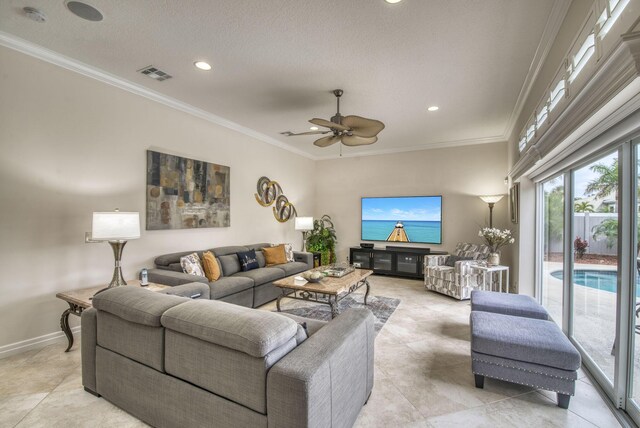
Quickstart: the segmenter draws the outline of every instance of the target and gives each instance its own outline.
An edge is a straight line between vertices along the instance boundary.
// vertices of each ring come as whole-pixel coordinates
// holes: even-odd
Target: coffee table
[[[295,280],[294,276],[275,281],[272,285],[281,288],[282,293],[277,299],[276,305],[278,311],[281,311],[281,299],[286,298],[330,305],[332,319],[336,317],[339,313],[338,308],[338,302],[351,293],[363,286],[367,286],[364,298],[364,304],[367,305],[367,298],[370,290],[370,286],[367,279],[373,272],[372,270],[358,268],[340,278],[332,277],[325,277],[319,282],[315,283]],[[328,266],[324,266],[306,272],[322,271],[328,268]]]
[[[92,300],[94,295],[98,292],[106,288],[104,285],[95,287],[73,290],[57,293],[56,297],[68,303],[69,308],[62,313],[60,321],[60,325],[68,340],[68,346],[65,352],[69,351],[73,345],[74,340],[68,320],[70,314],[81,316],[83,310],[92,307]],[[149,283],[148,285],[143,287],[153,291],[159,291],[171,286],[153,283]],[[127,286],[141,287],[139,280],[127,280]]]

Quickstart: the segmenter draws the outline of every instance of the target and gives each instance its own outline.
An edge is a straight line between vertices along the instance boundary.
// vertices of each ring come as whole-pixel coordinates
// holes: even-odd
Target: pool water
[[[574,271],[574,283],[579,285],[614,293],[617,291],[617,271],[596,270],[590,269],[578,269]],[[563,278],[563,272],[562,270],[551,272],[552,277],[562,280]],[[636,296],[640,298],[640,286],[636,291]],[[637,281],[640,285],[640,276]]]

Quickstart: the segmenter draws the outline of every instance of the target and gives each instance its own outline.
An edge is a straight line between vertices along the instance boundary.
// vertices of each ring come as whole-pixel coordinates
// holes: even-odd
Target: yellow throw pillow
[[[283,244],[273,247],[266,247],[262,249],[265,259],[266,265],[268,266],[282,264],[287,263],[286,255],[284,246]]]
[[[204,270],[205,271],[205,275],[209,281],[215,281],[219,279],[221,275],[220,268],[218,263],[215,257],[212,252],[208,251],[203,253],[202,261]]]

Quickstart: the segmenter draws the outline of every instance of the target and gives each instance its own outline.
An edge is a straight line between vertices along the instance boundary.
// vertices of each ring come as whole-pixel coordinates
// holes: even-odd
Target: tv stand
[[[432,251],[428,248],[391,246],[381,247],[368,248],[354,247],[350,247],[350,262],[355,265],[359,264],[361,268],[371,269],[377,274],[387,274],[385,275],[419,278],[423,278],[423,264],[425,255],[445,255],[449,253],[441,251]]]

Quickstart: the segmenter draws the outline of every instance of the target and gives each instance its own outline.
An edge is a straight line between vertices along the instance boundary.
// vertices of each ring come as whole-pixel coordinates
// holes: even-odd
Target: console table
[[[418,278],[423,278],[423,261],[425,255],[447,255],[447,252],[439,251],[432,251],[428,248],[389,246],[384,247],[365,248],[359,247],[351,247],[349,259],[352,265],[365,269],[371,269],[374,273],[395,276]]]
[[[70,314],[81,316],[83,310],[92,307],[92,301],[94,294],[107,288],[104,286],[97,286],[88,288],[73,290],[57,293],[56,297],[66,302],[70,306],[62,314],[60,320],[60,327],[65,334],[68,340],[68,346],[65,352],[69,351],[73,345],[74,339],[68,320]],[[153,283],[150,283],[143,287],[153,291],[160,291],[171,286]],[[128,280],[126,286],[131,286],[140,287],[140,280]]]

